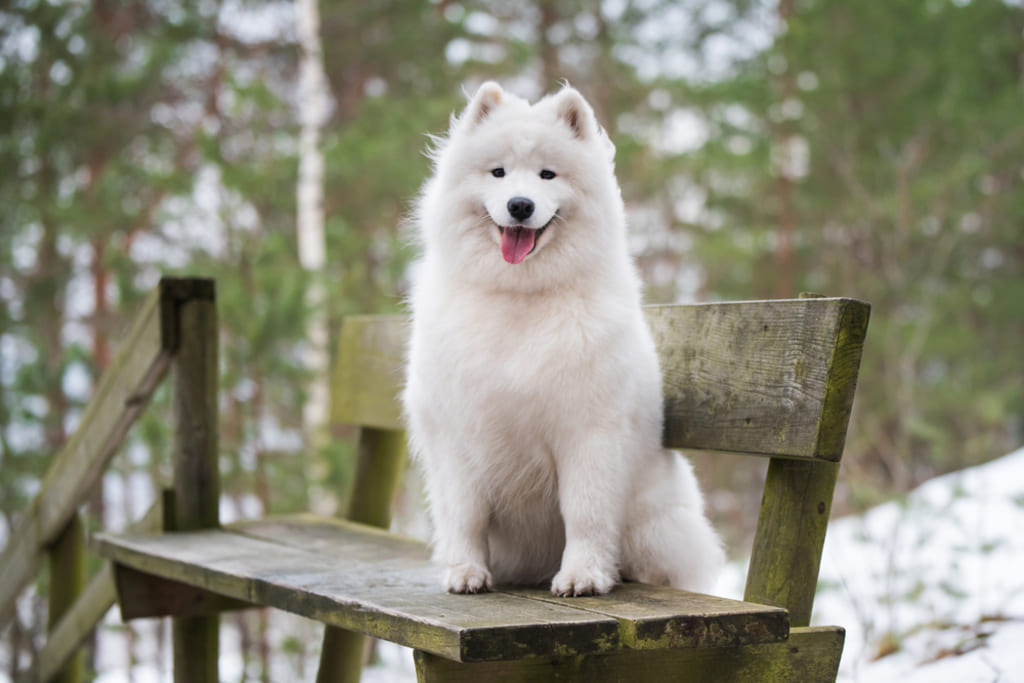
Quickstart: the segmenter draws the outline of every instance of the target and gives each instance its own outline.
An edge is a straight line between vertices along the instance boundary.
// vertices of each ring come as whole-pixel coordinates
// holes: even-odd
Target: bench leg
[[[670,683],[702,683],[708,681],[726,681],[732,683],[762,683],[782,681],[797,681],[809,683],[831,683],[836,679],[845,632],[839,627],[793,628],[788,641],[739,647],[675,650],[625,650],[611,654],[561,659],[534,659],[514,661],[462,664],[420,651],[414,653],[419,683],[476,683],[483,680],[492,683],[609,683],[625,681],[656,681]]]
[[[366,637],[361,634],[330,626],[325,626],[320,662],[317,675],[316,683],[356,683],[360,680],[364,657]]]

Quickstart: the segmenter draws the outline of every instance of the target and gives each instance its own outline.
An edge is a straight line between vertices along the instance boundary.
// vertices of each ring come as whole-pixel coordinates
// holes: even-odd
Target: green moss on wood
[[[449,595],[440,588],[437,572],[425,544],[362,525],[304,515],[235,524],[226,529],[148,536],[97,536],[99,552],[138,571],[190,585],[222,595],[283,609],[344,629],[354,630],[457,660],[465,661],[592,654],[629,645],[646,648],[667,646],[691,648],[714,647],[785,638],[786,612],[772,608],[640,584],[624,584],[608,595],[574,599],[558,598],[538,589],[510,589],[482,595]]]
[[[844,639],[844,630],[834,627],[794,629],[788,641],[737,647],[675,650],[621,650],[602,655],[527,659],[528,660],[462,664],[422,652],[415,653],[418,682],[423,683],[562,683],[621,683],[625,681],[656,681],[660,683],[692,683],[696,681],[727,681],[731,683],[829,683],[835,680]]]
[[[822,551],[839,463],[826,461],[802,461],[773,458],[769,465],[748,573],[744,601],[781,606],[789,610],[792,626],[809,625]]]
[[[83,590],[85,583],[84,544],[84,529],[80,517],[76,513],[49,551],[50,582],[48,600],[48,631],[52,633],[59,627],[61,620],[73,607]],[[79,651],[69,657],[52,679],[56,683],[79,683],[84,680],[84,653]]]
[[[850,378],[855,377],[863,333],[858,319],[869,307],[852,299],[825,298],[647,307],[645,311],[661,360],[665,401],[665,444],[675,448],[726,451],[773,456],[835,459],[842,446],[839,427],[849,414]],[[399,316],[357,316],[344,320],[332,393],[335,422],[387,429],[402,429],[401,411],[398,403],[408,331],[408,320]]]

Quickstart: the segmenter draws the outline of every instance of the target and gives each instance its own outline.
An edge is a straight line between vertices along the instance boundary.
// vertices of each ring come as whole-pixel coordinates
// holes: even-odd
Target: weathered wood
[[[789,632],[789,619],[786,610],[702,594],[631,582],[619,585],[611,596],[563,598],[554,596],[546,589],[514,588],[501,589],[508,595],[542,601],[568,608],[583,610],[614,619],[619,623],[619,638],[622,646],[638,649],[726,646],[784,640]],[[234,531],[299,548],[315,549],[319,553],[329,555],[352,552],[349,546],[340,544],[346,530],[329,521],[307,516],[295,516],[279,521],[254,521],[231,527]],[[366,540],[368,561],[377,542],[371,537]],[[399,546],[397,553],[409,552],[406,548]],[[384,560],[392,556],[384,555],[379,558]]]
[[[49,630],[46,642],[38,656],[38,670],[31,675],[31,680],[50,681],[75,652],[116,601],[117,596],[114,581],[113,571],[109,563],[104,563],[99,572],[93,577],[69,610],[63,614],[58,624]],[[163,513],[168,492],[164,492],[138,523],[133,524],[131,528],[136,531],[159,531],[163,526]]]
[[[406,442],[404,432],[364,428],[360,430],[355,471],[346,518],[352,521],[387,529],[390,525],[393,499],[406,464]]]
[[[824,298],[645,307],[645,313],[658,349],[663,374],[665,401],[665,445],[674,448],[736,452],[760,455],[837,460],[841,454],[870,306],[852,299]],[[358,316],[345,319],[333,391],[335,421],[391,429],[402,429],[399,395],[408,322],[401,316]]]
[[[351,488],[347,519],[386,529],[390,524],[392,503],[406,460],[405,436],[403,432],[363,427],[360,431],[354,480]],[[365,638],[361,633],[325,626],[317,677],[317,683],[359,683],[365,649]]]
[[[175,530],[191,530],[217,526],[219,522],[218,417],[218,340],[216,303],[212,300],[196,299],[181,303],[179,310],[179,325],[180,343],[173,366],[174,446],[173,460],[174,472],[174,516]]]
[[[403,381],[405,349],[409,333],[408,317],[395,315],[347,316],[343,322],[339,337],[336,369],[331,393],[332,399],[331,417],[334,423],[366,426],[386,430],[404,430],[398,394]]]
[[[13,613],[14,601],[39,570],[43,551],[70,521],[80,503],[96,484],[129,428],[143,409],[165,373],[173,352],[173,331],[163,330],[162,323],[168,303],[163,296],[164,280],[160,289],[154,291],[142,305],[110,366],[103,375],[72,436],[56,456],[43,481],[40,491],[24,512],[0,557],[0,629],[5,628]]]
[[[862,352],[870,317],[870,305],[857,301],[843,307],[837,330],[835,345],[828,369],[828,383],[818,430],[818,440],[815,450],[829,460],[839,460],[844,447],[860,367]],[[802,294],[801,297],[814,298],[821,295]]]
[[[832,498],[840,463],[789,460],[773,458],[769,464],[748,572],[744,599],[751,602],[781,606],[789,610],[793,626],[807,626],[809,622],[816,588],[822,550],[831,508]]]
[[[614,601],[603,596],[563,598],[554,596],[546,589],[516,589],[515,594],[574,608],[590,611],[616,619],[620,625],[620,637],[624,646],[634,649],[693,648],[732,646],[785,640],[789,633],[789,617],[787,611],[709,595],[638,583],[625,583],[615,588]]]
[[[185,300],[178,305],[178,347],[173,367],[174,445],[174,529],[184,531],[214,527],[219,524],[218,413],[218,330],[215,296]],[[176,683],[213,683],[218,680],[219,616],[215,615],[176,617],[173,622],[174,678]]]
[[[292,520],[275,520],[231,527],[244,533],[215,530],[169,534],[159,537],[97,537],[101,554],[137,570],[188,583],[216,593],[282,609],[332,625],[455,658],[473,660],[532,653],[549,654],[557,650],[591,652],[618,645],[617,626],[612,619],[527,599],[514,599],[498,594],[475,596],[449,595],[441,589],[426,547],[421,542],[395,537],[370,527],[329,520],[312,522],[323,530],[335,529],[337,538],[306,549],[297,534],[299,525]],[[273,528],[273,541],[262,538]]]
[[[229,598],[179,582],[161,578],[136,570],[124,565],[114,565],[113,579],[122,620],[129,621],[140,618],[171,616],[178,617],[193,617],[215,615],[221,612],[259,607],[246,601]]]
[[[838,462],[816,461],[799,462],[773,458],[769,464],[747,578],[745,600],[776,605],[788,608],[793,626],[807,626],[810,622],[822,552],[839,466]],[[838,461],[843,447],[859,369],[861,351],[868,322],[869,308],[865,305],[849,305],[841,310],[832,354],[828,358],[826,391],[824,395],[815,447],[816,453],[835,454],[827,460]],[[821,302],[819,294],[801,294],[801,301]]]
[[[870,307],[856,300],[826,298],[652,307],[646,313],[659,353],[664,381],[665,405],[665,445],[678,448],[832,460],[840,459],[853,392],[851,377],[855,379]]]
[[[443,593],[425,544],[358,524],[299,516],[163,535],[97,536],[98,549],[117,563],[123,601],[147,606],[124,615],[203,612],[249,603],[281,608],[327,624],[319,681],[356,681],[361,655],[361,632],[415,648],[420,681],[512,681],[727,680],[731,681],[834,680],[842,647],[841,628],[799,628],[809,621],[824,533],[852,400],[870,307],[848,298],[651,307],[646,311],[662,361],[666,399],[666,446],[772,456],[744,603],[638,584],[624,584],[605,597],[555,598],[543,590],[500,587],[495,593],[467,596]],[[350,516],[382,526],[388,525],[391,499],[405,459],[398,399],[408,322],[397,315],[348,318],[343,328],[332,412],[335,421],[363,426]],[[204,660],[175,680],[213,680],[217,671]],[[212,447],[209,431],[187,427],[198,453]],[[216,471],[195,478],[193,461],[182,480],[216,482]],[[197,516],[181,523],[197,528],[217,523]]]
[[[97,536],[98,551],[114,561],[157,576],[187,583],[216,593],[290,611],[338,627],[356,631],[460,661],[482,661],[538,656],[565,656],[609,651],[629,644],[690,646],[707,643],[709,624],[731,636],[714,635],[714,642],[720,645],[779,639],[780,611],[712,598],[694,598],[695,616],[669,614],[673,600],[683,611],[686,593],[670,599],[665,589],[635,585],[618,589],[607,596],[587,599],[581,604],[538,597],[537,591],[513,590],[480,595],[452,595],[444,592],[425,544],[370,527],[342,521],[300,516],[236,524],[227,529],[151,536]]]
[[[622,650],[602,655],[567,658],[539,658],[515,661],[462,664],[419,651],[414,653],[419,683],[605,683],[621,683],[625,681],[656,681],[660,683],[701,683],[712,681],[735,683],[822,683],[835,681],[844,639],[844,630],[832,627],[794,629],[788,641],[726,648],[642,650]]]
[[[48,599],[48,618],[47,629],[51,634],[59,625],[61,620],[70,610],[81,594],[85,583],[84,544],[84,529],[79,515],[75,514],[48,552],[50,581]],[[67,660],[54,674],[51,680],[61,683],[77,683],[83,680],[84,672],[84,653],[78,652]]]

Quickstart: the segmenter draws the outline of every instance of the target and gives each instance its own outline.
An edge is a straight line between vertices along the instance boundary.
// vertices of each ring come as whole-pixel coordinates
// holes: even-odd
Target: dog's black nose
[[[518,221],[525,221],[533,214],[535,206],[533,201],[524,197],[513,197],[508,202],[507,207],[511,216]]]

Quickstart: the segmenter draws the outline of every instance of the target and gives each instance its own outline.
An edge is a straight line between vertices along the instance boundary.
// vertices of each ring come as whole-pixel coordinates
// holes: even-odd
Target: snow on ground
[[[814,622],[845,625],[847,632],[840,680],[849,682],[962,683],[977,681],[1024,682],[1024,448],[984,465],[930,480],[899,501],[878,506],[861,516],[836,520],[830,525],[824,551]]]
[[[847,629],[839,679],[841,683],[1024,683],[1024,448],[995,461],[928,481],[900,500],[883,504],[862,514],[832,521],[827,532],[812,623],[840,625]],[[731,565],[715,590],[718,595],[741,597],[745,566]]]

